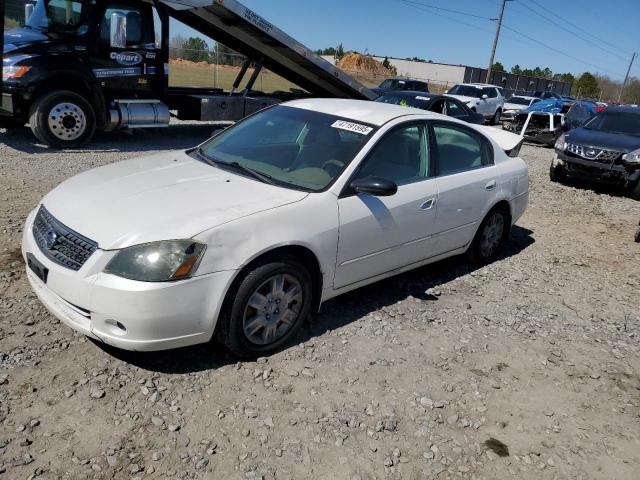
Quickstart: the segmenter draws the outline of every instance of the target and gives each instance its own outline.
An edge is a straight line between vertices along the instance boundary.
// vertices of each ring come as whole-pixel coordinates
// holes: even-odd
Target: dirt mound
[[[383,75],[388,76],[392,73],[386,68],[381,63],[369,56],[356,53],[348,53],[337,63],[337,67],[346,71],[355,71],[371,73],[378,75]]]

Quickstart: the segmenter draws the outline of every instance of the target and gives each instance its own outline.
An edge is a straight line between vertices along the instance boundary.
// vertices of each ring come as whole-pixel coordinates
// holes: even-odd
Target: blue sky
[[[298,0],[240,0],[246,5],[313,50],[343,43],[344,49],[402,58],[415,56],[444,63],[484,66],[488,63],[496,23],[480,17],[497,18],[500,0],[319,0],[302,2]],[[504,24],[495,58],[509,68],[517,63],[522,67],[548,67],[555,72],[570,72],[577,74],[588,71],[606,74],[616,79],[623,79],[633,50],[640,54],[640,0],[514,0],[506,3]],[[636,58],[631,74],[640,77],[640,59]],[[476,16],[466,16],[446,10],[453,10]],[[445,10],[431,9],[427,5],[435,6]],[[185,35],[187,30],[175,30]],[[532,39],[547,45],[536,44]]]

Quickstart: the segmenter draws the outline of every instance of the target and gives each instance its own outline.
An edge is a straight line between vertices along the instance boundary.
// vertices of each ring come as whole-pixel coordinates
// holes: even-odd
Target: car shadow
[[[564,184],[581,190],[586,190],[594,192],[598,194],[606,194],[615,197],[628,198],[632,198],[628,189],[620,185],[599,183],[591,180],[579,178],[570,178],[565,180]]]
[[[211,137],[214,132],[226,126],[213,123],[178,123],[165,128],[140,129],[132,131],[120,130],[112,132],[97,132],[91,143],[83,147],[61,150],[48,147],[38,143],[28,127],[0,131],[0,142],[15,150],[29,154],[42,153],[71,152],[141,152],[163,150],[178,150],[193,147]]]
[[[475,271],[478,267],[471,265],[464,256],[456,256],[383,280],[337,297],[323,304],[321,312],[308,321],[296,337],[283,350],[349,324],[372,312],[394,304],[411,296],[427,301],[438,301],[438,297],[426,292],[433,288]],[[174,374],[191,373],[218,368],[227,365],[236,363],[240,360],[216,342],[205,344],[156,352],[134,352],[117,349],[99,342],[93,342],[102,350],[120,360],[149,371]],[[500,261],[516,255],[535,243],[531,230],[516,225],[512,228],[511,237],[496,260]]]

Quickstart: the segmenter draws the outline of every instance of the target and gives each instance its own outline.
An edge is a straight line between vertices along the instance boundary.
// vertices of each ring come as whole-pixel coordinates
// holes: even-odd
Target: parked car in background
[[[22,246],[29,281],[37,296],[56,317],[72,328],[104,343],[130,350],[158,350],[206,342],[215,334],[234,352],[243,356],[265,355],[283,346],[323,301],[359,287],[450,256],[467,253],[474,262],[487,263],[497,255],[528,203],[529,180],[526,163],[513,152],[520,139],[501,130],[466,123],[430,112],[377,102],[334,99],[308,99],[274,106],[249,116],[193,149],[133,159],[90,170],[69,179],[47,194],[26,220]]]
[[[512,121],[516,113],[523,109],[527,108],[540,101],[541,99],[536,97],[515,95],[506,100],[503,108],[502,119],[503,121],[507,120]]]
[[[562,182],[571,177],[587,179],[602,183],[617,184],[627,188],[633,197],[640,200],[640,110],[629,107],[611,107],[598,113],[582,126],[562,135],[555,144],[555,155],[550,167],[550,177],[552,181]]]
[[[428,82],[422,80],[400,77],[392,77],[384,80],[377,88],[371,90],[380,95],[392,91],[401,91],[406,90],[413,91],[417,91],[425,93],[429,93],[429,89]]]
[[[596,106],[595,108],[597,113],[607,108],[608,106],[609,105],[605,102],[598,101],[594,102]]]
[[[385,103],[417,108],[443,114],[470,123],[483,125],[485,122],[483,115],[473,111],[463,103],[457,99],[444,95],[435,95],[409,91],[398,91],[386,93],[374,101]]]
[[[542,99],[548,99],[553,98],[560,99],[565,98],[559,94],[555,92],[545,91],[535,91],[530,94],[530,96]]]
[[[473,111],[481,114],[492,124],[499,124],[501,119],[504,105],[504,98],[501,88],[494,85],[476,83],[458,84],[445,93],[463,102]]]

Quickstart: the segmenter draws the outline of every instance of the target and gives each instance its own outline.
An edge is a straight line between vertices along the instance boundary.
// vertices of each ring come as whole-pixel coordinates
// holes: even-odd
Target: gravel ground
[[[632,239],[640,214],[639,203],[612,191],[596,192],[588,187],[550,184],[547,170],[553,150],[525,145],[521,155],[529,164],[532,190],[529,209],[517,225],[502,259],[475,271],[461,259],[453,259],[393,278],[330,301],[292,346],[271,357],[239,363],[219,347],[205,346],[151,354],[131,354],[104,348],[76,334],[48,314],[29,289],[19,251],[21,228],[28,212],[48,190],[70,175],[102,164],[158,151],[191,146],[208,136],[213,126],[176,125],[163,132],[100,135],[90,150],[57,152],[33,145],[28,131],[0,132],[0,171],[2,175],[0,222],[0,478],[95,479],[378,479],[462,478],[467,479],[637,479],[640,468],[640,313],[638,309],[640,248]]]

